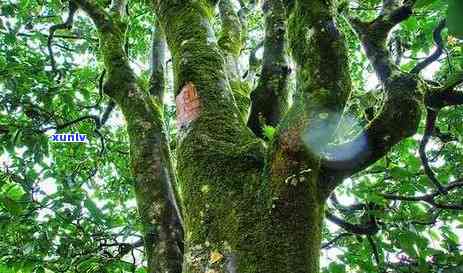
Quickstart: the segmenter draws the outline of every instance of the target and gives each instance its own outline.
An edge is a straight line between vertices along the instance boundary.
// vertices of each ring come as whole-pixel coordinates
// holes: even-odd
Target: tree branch
[[[419,82],[413,75],[405,74],[402,74],[392,77],[385,82],[385,100],[381,111],[356,138],[343,144],[331,146],[326,150],[325,157],[322,161],[322,172],[326,179],[323,185],[328,194],[338,185],[342,183],[342,179],[363,170],[371,165],[388,153],[391,148],[404,139],[413,135],[416,133],[421,117],[421,102],[419,90]]]
[[[290,72],[285,54],[286,13],[285,5],[282,0],[266,0],[264,4],[265,20],[265,32],[263,62],[261,73],[257,87],[251,92],[251,109],[248,121],[248,126],[258,137],[263,137],[262,128],[264,125],[277,126],[281,118],[286,111],[288,102],[287,79]]]
[[[97,27],[97,28],[101,30],[105,28],[111,28],[110,20],[109,19],[109,15],[95,3],[90,0],[70,0],[73,2],[77,4],[81,9],[85,11],[92,20]]]
[[[414,74],[418,74],[424,69],[431,64],[436,61],[440,58],[444,51],[444,45],[442,37],[442,31],[445,29],[446,25],[446,20],[442,20],[434,30],[433,33],[433,38],[436,45],[436,50],[429,56],[421,62],[416,65],[410,72],[410,73]]]
[[[377,266],[380,272],[381,272],[382,263],[380,257],[377,244],[376,244],[371,235],[368,235],[367,238],[370,245],[373,251],[373,256],[375,260]]]
[[[388,36],[393,27],[394,27],[411,16],[413,11],[412,9],[413,4],[409,1],[397,8],[392,8],[389,6],[383,9],[383,12],[374,20],[370,22],[363,22],[355,18],[350,19],[351,24],[356,31],[362,43],[367,56],[371,63],[380,81],[384,83],[390,78],[394,69],[395,69],[388,50],[386,44]]]
[[[427,203],[433,207],[440,209],[459,210],[463,210],[463,205],[444,204],[436,201],[436,198],[443,195],[448,192],[458,189],[463,188],[463,179],[459,179],[449,183],[448,185],[444,186],[442,191],[435,191],[432,193],[419,196],[404,196],[392,194],[380,194],[383,198],[390,200],[396,200],[410,202],[423,202]]]
[[[41,130],[41,132],[45,132],[53,129],[60,130],[61,130],[68,127],[78,123],[85,120],[90,119],[94,121],[95,122],[95,126],[98,127],[100,123],[99,117],[94,115],[85,115],[87,116],[83,116],[71,121],[63,123],[64,124],[58,124],[54,126],[45,128]]]
[[[374,163],[388,153],[391,148],[402,140],[415,134],[421,118],[421,82],[415,75],[403,73],[394,65],[386,44],[391,29],[411,16],[415,1],[407,1],[400,7],[394,9],[394,2],[384,1],[387,5],[379,16],[371,22],[363,22],[357,19],[350,19],[351,23],[358,34],[366,54],[383,86],[384,94],[384,101],[381,111],[356,138],[346,143],[329,147],[325,152],[325,157],[322,161],[323,192],[327,195],[348,176],[363,170]]]
[[[437,111],[442,108],[446,107],[451,106],[463,105],[463,91],[457,89],[459,85],[463,84],[463,72],[459,72],[454,76],[443,86],[431,86],[426,94],[425,99],[425,103],[427,107],[433,109]]]
[[[164,68],[166,47],[165,40],[163,36],[162,32],[158,23],[156,23],[155,27],[152,34],[151,43],[151,55],[150,66],[151,74],[150,78],[149,95],[156,97],[161,105],[163,104],[165,89]]]
[[[321,249],[327,249],[332,248],[330,247],[341,239],[345,237],[351,236],[354,234],[350,233],[341,233],[331,240],[323,244],[322,243]]]
[[[375,221],[369,223],[364,225],[356,224],[352,224],[346,221],[327,211],[326,213],[326,217],[328,220],[342,228],[351,233],[359,235],[372,235],[376,234],[379,230],[379,228]]]
[[[430,139],[434,132],[435,128],[435,123],[437,119],[438,113],[437,111],[431,109],[427,109],[427,113],[425,131],[422,139],[420,143],[419,152],[420,156],[424,169],[425,174],[426,174],[432,183],[441,193],[445,193],[445,189],[438,180],[430,166],[426,153],[426,147]]]
[[[53,45],[52,45],[54,34],[57,30],[64,29],[71,29],[73,23],[74,17],[75,14],[78,8],[76,4],[72,1],[69,1],[69,11],[68,16],[65,22],[63,23],[54,25],[50,27],[47,42],[47,46],[50,58],[51,65],[53,73],[58,73],[54,56],[53,49]]]

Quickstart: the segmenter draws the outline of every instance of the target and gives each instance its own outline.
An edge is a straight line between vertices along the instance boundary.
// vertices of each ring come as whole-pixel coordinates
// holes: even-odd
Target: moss
[[[298,272],[318,272],[321,221],[323,213],[323,206],[316,189],[317,169],[312,173],[307,173],[308,166],[297,164],[299,153],[292,154],[292,150],[282,150],[275,154],[280,158],[272,163],[281,166],[277,175],[272,169],[262,175],[265,163],[270,164],[274,158],[265,160],[266,152],[263,145],[244,124],[242,117],[245,106],[236,94],[247,95],[248,90],[238,82],[228,82],[225,65],[220,49],[211,33],[209,19],[197,6],[184,2],[177,4],[160,0],[156,9],[173,56],[177,94],[187,82],[195,84],[202,107],[198,118],[180,130],[177,149],[177,172],[184,206],[186,241],[186,255],[184,272],[192,273],[201,272],[240,272],[244,273],[267,272],[289,273]],[[308,116],[303,106],[291,115],[292,119]],[[298,183],[284,183],[287,177],[296,174]],[[292,131],[288,128],[289,135],[297,138],[301,132]],[[310,164],[317,167],[318,161],[310,159]],[[210,258],[218,253],[224,257],[219,259]]]
[[[234,98],[241,116],[243,122],[247,121],[249,113],[250,103],[251,105],[251,100],[249,96],[250,92],[250,87],[248,83],[239,80],[235,81],[230,81],[231,90],[232,90]]]
[[[317,99],[319,104],[319,109],[325,108],[337,113],[341,112],[350,93],[351,89],[347,53],[343,36],[337,27],[336,16],[334,9],[333,1],[319,1],[305,2],[301,1],[296,3],[296,7],[290,17],[288,34],[291,53],[299,67],[298,71],[297,80],[299,84],[299,92],[305,94],[311,94],[312,99]]]
[[[220,36],[218,41],[218,45],[226,52],[236,58],[240,55],[243,45],[242,30],[243,28],[241,24],[237,13],[236,13],[230,0],[221,0],[219,3],[219,7],[222,23],[222,27]]]
[[[261,170],[263,165],[263,145],[246,127],[232,95],[232,88],[238,87],[244,98],[244,86],[233,84],[231,89],[226,76],[224,59],[210,32],[209,19],[205,17],[192,5],[183,3],[178,5],[161,2],[158,8],[160,12],[160,21],[166,34],[167,41],[173,55],[176,86],[177,93],[186,82],[192,82],[197,89],[202,107],[199,117],[187,127],[181,130],[177,150],[177,167],[182,199],[185,205],[185,224],[187,251],[186,272],[205,272],[210,269],[219,272],[226,272],[228,266],[235,263],[238,272],[256,272],[255,264],[247,263],[246,259],[253,259],[254,254],[250,254],[254,249],[247,245],[248,238],[254,236],[255,229],[247,224],[250,220],[255,225],[255,218],[249,218],[250,214],[256,214],[256,193],[259,187]],[[223,254],[224,258],[211,264],[210,253],[215,251]],[[240,270],[252,266],[253,270]]]
[[[264,137],[262,127],[268,125],[276,127],[286,112],[288,107],[288,96],[287,81],[290,70],[286,57],[286,10],[284,1],[276,0],[266,2],[264,10],[265,14],[265,35],[262,67],[257,87],[251,92],[252,106],[248,125],[258,137]]]

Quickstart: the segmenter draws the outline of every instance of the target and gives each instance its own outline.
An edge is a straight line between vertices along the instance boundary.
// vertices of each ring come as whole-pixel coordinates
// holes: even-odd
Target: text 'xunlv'
[[[87,137],[85,134],[73,133],[64,133],[62,134],[54,134],[50,136],[50,140],[53,142],[72,142],[83,143],[87,142]]]

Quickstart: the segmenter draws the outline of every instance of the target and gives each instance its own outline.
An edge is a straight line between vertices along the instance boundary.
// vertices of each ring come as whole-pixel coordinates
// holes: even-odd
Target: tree
[[[11,165],[6,165],[2,174],[0,228],[4,237],[1,263],[14,272],[145,272],[142,266],[138,270],[136,250],[143,246],[147,272],[217,272],[320,273],[320,250],[338,246],[348,250],[322,269],[327,272],[454,272],[463,266],[456,225],[461,222],[462,158],[461,135],[463,66],[461,46],[460,1],[369,1],[355,2],[327,0],[301,1],[266,0],[259,4],[254,1],[208,0],[194,1],[169,0],[145,2],[69,0],[64,23],[60,18],[63,2],[12,1],[2,7],[2,103],[0,135]],[[73,128],[93,136],[87,147],[50,144],[47,133]],[[365,68],[371,68],[378,81],[374,91],[366,89]],[[124,127],[107,123],[116,108],[123,115]],[[139,217],[127,210],[133,186]],[[42,181],[53,177],[57,189],[47,195]],[[434,63],[440,63],[431,79],[420,75]],[[325,219],[341,228],[331,233]],[[149,59],[149,72],[136,67]],[[172,115],[171,94],[175,99],[175,127]],[[345,206],[346,192],[357,201]],[[433,246],[428,238],[440,239],[441,247]],[[48,34],[41,32],[44,25],[50,29]],[[131,253],[133,264],[125,257]],[[445,165],[438,168],[436,159]],[[423,133],[418,141],[412,137]],[[244,66],[243,56],[250,59]],[[259,43],[259,31],[264,37]]]

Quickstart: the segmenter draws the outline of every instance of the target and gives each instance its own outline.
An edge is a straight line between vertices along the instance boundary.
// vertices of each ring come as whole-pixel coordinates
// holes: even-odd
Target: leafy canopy
[[[0,164],[0,272],[145,272],[143,250],[140,244],[141,230],[132,186],[134,182],[128,168],[128,140],[124,121],[117,108],[104,126],[97,130],[94,116],[101,117],[109,101],[101,92],[102,62],[98,53],[98,41],[94,25],[79,11],[72,28],[56,30],[52,43],[57,72],[52,70],[48,44],[49,28],[66,20],[66,3],[56,0],[4,0],[0,9]],[[456,272],[463,267],[461,240],[463,217],[459,211],[435,209],[423,202],[388,202],[377,193],[392,192],[410,196],[428,193],[429,185],[418,157],[420,135],[402,142],[385,158],[366,171],[352,178],[336,192],[341,203],[368,204],[368,208],[359,210],[338,210],[350,222],[369,221],[374,217],[382,229],[373,236],[362,236],[349,234],[327,222],[324,228],[324,248],[322,262],[325,272],[376,272],[378,264],[396,266],[400,271],[400,264],[409,265],[404,272]],[[446,50],[444,56],[423,73],[430,80],[444,82],[463,69],[463,2],[459,0],[418,0],[416,14],[394,30],[390,39],[391,52],[400,57],[401,68],[410,69],[435,49],[432,33],[440,20],[447,18],[448,28],[443,34]],[[355,90],[349,102],[348,113],[356,121],[342,123],[343,138],[350,138],[358,132],[358,125],[366,125],[365,110],[377,107],[382,97],[375,91],[377,83],[371,67],[361,52],[361,45],[347,22],[341,22],[348,41],[351,64],[351,73]],[[440,181],[449,181],[463,176],[461,165],[463,161],[463,108],[440,111],[437,125],[440,133],[429,146],[428,155]],[[141,4],[130,2],[127,40],[131,65],[143,78],[148,79],[150,35],[155,26],[153,14]],[[263,22],[261,9],[255,9],[248,17],[250,35],[247,39],[245,55],[257,47],[263,36]],[[360,18],[372,19],[378,11],[380,0],[349,1],[350,12]],[[79,132],[88,136],[89,142],[85,144],[67,144],[51,143],[48,138],[52,132]],[[446,202],[463,204],[459,189],[444,197]],[[174,109],[167,107],[166,114],[171,134],[175,134],[173,123]],[[275,130],[268,126],[264,132],[270,140]],[[171,73],[167,73],[167,82],[172,83]],[[216,32],[221,32],[217,16]],[[74,123],[79,117],[90,117]],[[332,202],[330,208],[338,206]]]

